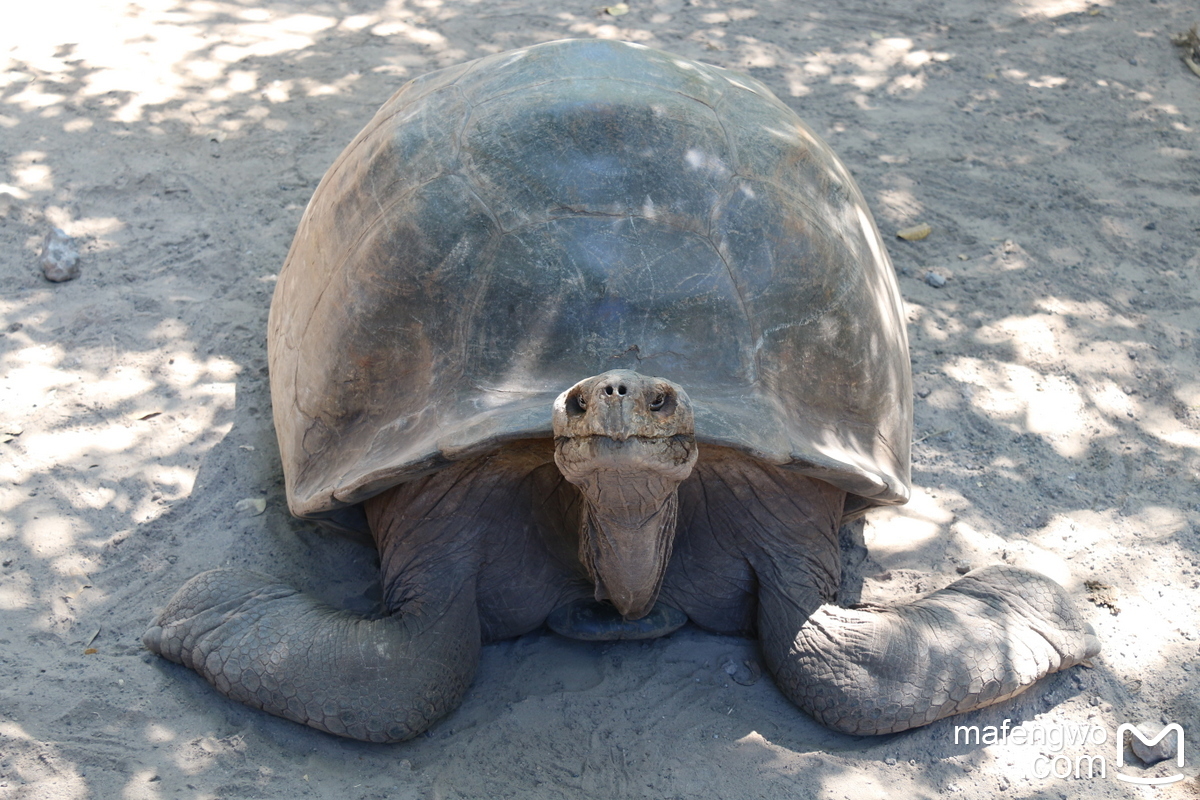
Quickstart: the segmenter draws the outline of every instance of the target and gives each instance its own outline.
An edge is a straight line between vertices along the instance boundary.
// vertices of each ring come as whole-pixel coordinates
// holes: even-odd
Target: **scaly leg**
[[[375,497],[366,504],[368,521],[380,547],[388,617],[370,620],[323,605],[312,598],[261,574],[228,570],[205,572],[183,585],[143,639],[149,649],[197,671],[221,693],[234,700],[330,733],[376,742],[400,741],[417,735],[458,705],[475,675],[482,639],[476,589],[480,558],[478,498],[497,489],[495,477],[478,461],[461,464]]]
[[[834,604],[841,575],[837,533],[846,493],[820,481],[711,448],[697,465],[693,479],[681,486],[681,517],[688,533],[680,536],[679,565],[670,575],[664,593],[694,620],[718,631],[739,627],[737,597],[756,588],[758,630],[764,659],[782,691],[800,707],[831,728],[853,734],[880,734],[904,730],[1013,697],[1049,673],[1068,668],[1099,652],[1099,642],[1061,587],[1044,576],[1005,565],[975,571],[945,589],[896,607],[840,608]],[[754,579],[740,576],[734,552],[746,560]],[[715,589],[723,604],[709,600]]]
[[[788,612],[794,605],[774,599],[784,596],[776,587],[764,587],[759,620],[764,656],[782,691],[824,725],[851,734],[886,734],[924,725],[942,718],[997,703],[1021,693],[1045,675],[1074,666],[1099,652],[1099,641],[1060,585],[1041,575],[1011,566],[991,566],[971,573],[942,590],[894,608],[869,607],[851,610],[826,604],[806,618]]]
[[[466,588],[439,608],[369,620],[333,608],[259,573],[216,569],[193,577],[178,591],[142,640],[149,649],[198,672],[221,693],[233,700],[330,733],[373,742],[397,742],[418,735],[460,702],[475,673],[480,647],[479,623],[473,593]]]

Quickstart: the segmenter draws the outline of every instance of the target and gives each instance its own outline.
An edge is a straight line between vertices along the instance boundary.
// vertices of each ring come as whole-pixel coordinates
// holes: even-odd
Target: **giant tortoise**
[[[148,648],[194,669],[232,699],[331,733],[378,742],[415,737],[458,704],[472,680],[482,644],[549,626],[568,637],[610,639],[662,636],[688,621],[709,631],[758,637],[764,662],[784,693],[823,724],[844,732],[871,734],[899,731],[1012,697],[1043,676],[1096,654],[1098,641],[1057,583],[1013,567],[988,567],[900,607],[839,607],[839,525],[875,505],[903,503],[910,493],[911,381],[904,320],[893,269],[863,197],[833,152],[762,84],[746,76],[633,44],[584,40],[555,42],[494,55],[420,77],[399,89],[328,170],[305,212],[276,288],[267,332],[274,416],[292,513],[342,529],[368,531],[379,551],[386,615],[371,620],[340,611],[260,574],[222,569],[198,575],[181,588],[144,637]]]

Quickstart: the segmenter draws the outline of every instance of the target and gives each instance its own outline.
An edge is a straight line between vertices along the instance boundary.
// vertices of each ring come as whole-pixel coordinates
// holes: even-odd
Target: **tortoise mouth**
[[[564,477],[586,491],[585,484],[592,482],[601,474],[612,473],[626,474],[629,481],[636,483],[647,478],[638,478],[641,473],[656,473],[663,479],[681,483],[690,473],[696,458],[695,436],[689,433],[663,437],[633,436],[621,439],[599,434],[576,436],[563,436],[555,438],[555,461]]]

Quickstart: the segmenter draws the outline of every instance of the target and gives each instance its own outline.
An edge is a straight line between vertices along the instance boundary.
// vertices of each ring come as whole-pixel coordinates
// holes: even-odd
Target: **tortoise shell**
[[[862,195],[832,150],[762,84],[749,77],[635,44],[570,39],[503,53],[425,75],[402,86],[339,157],[317,186],[278,279],[270,314],[268,347],[275,422],[292,513],[348,528],[362,527],[356,504],[387,488],[513,440],[549,437],[554,397],[584,377],[620,367],[669,379],[685,387],[694,404],[697,438],[827,481],[862,499],[858,506],[904,502],[909,492],[911,381],[904,319],[893,269]]]

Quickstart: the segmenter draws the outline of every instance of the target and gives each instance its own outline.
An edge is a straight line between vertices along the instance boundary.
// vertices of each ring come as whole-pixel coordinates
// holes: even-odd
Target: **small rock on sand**
[[[53,228],[44,238],[40,261],[45,277],[52,282],[64,282],[77,278],[80,272],[79,255],[73,239],[60,228]]]

